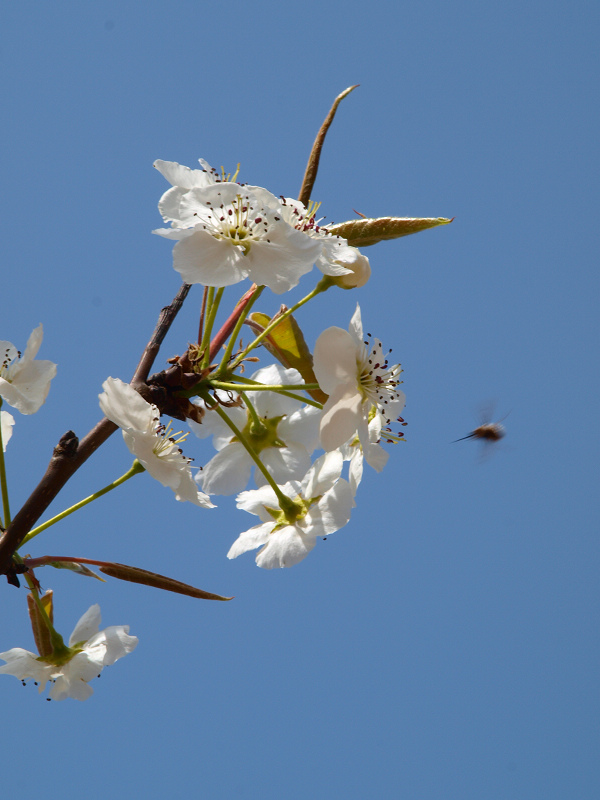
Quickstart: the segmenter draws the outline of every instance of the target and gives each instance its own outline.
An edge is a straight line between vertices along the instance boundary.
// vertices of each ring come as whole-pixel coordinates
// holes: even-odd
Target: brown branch
[[[317,135],[310,154],[298,199],[306,206],[309,203],[316,178],[319,164],[322,147],[328,130],[332,123],[341,100],[344,98],[359,85],[355,85],[348,88],[336,98],[330,110]]]
[[[132,379],[131,384],[135,386],[144,383],[147,379],[155,359],[159,351],[161,345],[169,329],[189,292],[191,285],[183,283],[171,304],[161,310],[155,330],[150,340],[143,353]]]
[[[24,538],[75,472],[119,427],[105,417],[80,441],[71,430],[64,434],[55,448],[45,474],[17,514],[0,540],[0,575],[10,569],[12,556],[19,548]],[[189,291],[191,285],[183,284],[170,306],[163,308],[160,313],[158,322],[133,376],[132,383],[139,385],[144,382],[158,353],[159,348]]]

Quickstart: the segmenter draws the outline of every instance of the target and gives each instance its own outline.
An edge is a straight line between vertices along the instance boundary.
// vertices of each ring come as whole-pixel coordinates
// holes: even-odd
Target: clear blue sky
[[[19,417],[7,455],[15,509],[39,480],[58,436],[71,427],[81,436],[100,418],[96,395],[108,374],[128,380],[160,310],[176,293],[180,279],[171,267],[171,244],[149,233],[162,223],[155,206],[167,183],[151,166],[156,157],[194,166],[198,156],[231,169],[241,161],[242,179],[283,195],[297,195],[310,144],[335,95],[352,83],[362,84],[343,104],[328,137],[314,194],[328,220],[380,215],[457,217],[452,225],[368,249],[374,276],[359,296],[366,328],[392,347],[405,368],[407,444],[395,448],[384,474],[366,473],[351,522],[292,570],[259,571],[251,554],[229,563],[224,554],[250,518],[224,499],[215,513],[174,503],[171,493],[143,475],[30,544],[32,554],[68,554],[133,563],[236,598],[229,604],[203,602],[119,582],[101,583],[46,569],[39,577],[55,591],[57,625],[66,635],[89,604],[100,602],[104,624],[128,624],[141,641],[135,653],[104,672],[89,702],[48,703],[7,676],[0,681],[4,726],[2,791],[7,798],[25,790],[60,798],[199,797],[212,799],[397,798],[412,800],[595,800],[598,796],[598,367],[598,4],[590,2],[321,3],[65,2],[5,4],[0,24],[3,124],[2,338],[21,345],[40,321],[46,332],[41,356],[60,365],[48,401],[35,417]],[[117,435],[71,482],[53,513],[102,486],[128,469],[130,456]],[[33,646],[25,612],[25,591],[2,585],[1,649]],[[507,436],[482,464],[475,442],[449,443],[477,425],[479,407],[490,399],[506,418]],[[328,324],[347,325],[358,295],[348,292],[313,303],[299,319],[311,344]],[[199,295],[195,294],[168,337],[163,357],[179,353],[194,335]],[[193,442],[196,463],[208,460],[205,443]],[[271,313],[282,299],[269,297],[260,308]]]

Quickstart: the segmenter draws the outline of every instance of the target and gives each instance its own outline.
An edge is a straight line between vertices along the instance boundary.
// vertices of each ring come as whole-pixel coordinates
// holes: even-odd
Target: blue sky
[[[2,9],[1,46],[4,160],[3,337],[22,347],[39,321],[46,332],[41,354],[60,366],[46,405],[34,417],[19,417],[7,455],[13,509],[18,508],[42,475],[52,448],[65,429],[83,435],[99,418],[97,395],[107,375],[129,379],[159,313],[179,289],[167,242],[149,234],[162,223],[155,206],[167,184],[151,166],[156,157],[194,166],[199,157],[231,170],[240,161],[242,179],[287,196],[297,196],[310,144],[335,95],[353,83],[361,86],[343,102],[327,140],[313,197],[329,221],[379,215],[456,217],[452,225],[368,249],[373,275],[365,290],[317,300],[298,318],[311,345],[327,325],[347,325],[358,298],[367,330],[391,347],[405,369],[407,444],[394,448],[384,473],[366,472],[350,523],[291,570],[259,571],[250,554],[229,563],[224,554],[250,519],[224,498],[213,513],[173,502],[171,493],[144,475],[31,542],[32,554],[69,554],[136,564],[236,598],[229,604],[203,602],[114,581],[104,584],[49,570],[38,574],[55,592],[57,626],[67,635],[89,604],[100,602],[104,625],[128,624],[141,641],[134,654],[103,673],[89,702],[49,703],[8,676],[0,681],[5,726],[3,787],[8,796],[23,788],[65,798],[106,796],[244,798],[397,797],[424,800],[589,799],[598,797],[598,654],[597,350],[598,6],[592,3],[326,3],[322,4],[153,2],[39,3],[24,1]],[[117,435],[76,475],[51,510],[55,513],[112,480],[129,467],[129,453]],[[33,647],[22,591],[3,585],[0,648]],[[477,442],[450,443],[476,426],[482,406],[492,401],[507,427],[507,437],[482,461]],[[165,343],[164,358],[180,352],[195,333],[199,294],[187,303]],[[210,457],[204,443],[193,441],[196,464]],[[272,313],[283,298],[269,296],[260,309]]]

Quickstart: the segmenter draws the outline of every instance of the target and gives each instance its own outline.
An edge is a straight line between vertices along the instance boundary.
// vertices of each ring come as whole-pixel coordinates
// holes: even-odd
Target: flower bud
[[[371,270],[368,258],[363,255],[357,250],[355,250],[355,256],[354,260],[349,262],[345,261],[341,262],[350,272],[346,274],[333,277],[332,282],[344,289],[358,288],[364,286],[370,278]]]

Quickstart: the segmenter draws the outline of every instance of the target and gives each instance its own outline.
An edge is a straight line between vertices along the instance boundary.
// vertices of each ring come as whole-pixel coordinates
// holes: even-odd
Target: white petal
[[[303,445],[308,453],[312,453],[315,448],[319,446],[319,428],[322,412],[321,410],[313,406],[306,406],[290,414],[287,418],[283,419],[278,427],[278,434],[282,440],[286,442],[288,446],[293,442],[297,442]]]
[[[295,443],[291,443],[287,446],[282,448],[266,448],[261,454],[263,463],[278,485],[293,480],[300,480],[311,466],[311,459],[305,447]],[[254,478],[257,486],[264,486],[267,480],[257,467],[254,472]]]
[[[110,626],[102,631],[87,644],[85,650],[90,660],[102,666],[106,666],[114,664],[117,660],[132,652],[136,647],[139,641],[137,637],[129,635],[129,626],[121,626]]]
[[[320,496],[331,489],[340,476],[343,468],[343,458],[340,450],[333,450],[318,458],[307,473],[302,482],[302,493],[305,498],[309,499]]]
[[[378,472],[381,472],[387,463],[390,453],[378,444],[370,443],[364,450],[364,458],[370,466]]]
[[[56,678],[50,690],[49,695],[50,699],[57,701],[61,701],[69,697],[82,701],[88,699],[93,693],[93,689],[84,681],[80,677],[70,681],[69,676],[61,675]]]
[[[109,377],[102,385],[104,392],[98,396],[101,409],[105,416],[122,429],[128,431],[149,432],[154,431],[160,415],[157,407],[145,401],[134,388],[119,379]]]
[[[202,439],[213,435],[212,445],[216,450],[220,450],[230,443],[234,437],[231,429],[219,415],[213,411],[207,409],[205,404],[201,401],[195,404],[206,409],[206,412],[201,423],[197,423],[192,420],[187,421],[190,428],[196,436]],[[227,409],[227,414],[232,422],[239,428],[243,429],[246,424],[247,416],[245,408],[241,407],[233,407]],[[232,400],[232,394],[219,389],[216,394],[221,399],[226,402]]]
[[[266,569],[290,567],[302,561],[314,547],[316,541],[314,537],[304,535],[297,530],[295,526],[287,526],[274,532],[267,543],[257,555],[256,562],[258,566]]]
[[[3,451],[6,451],[6,447],[8,442],[12,436],[13,431],[13,427],[15,423],[14,417],[8,411],[0,411],[0,421],[3,447]]]
[[[227,554],[228,559],[232,559],[247,551],[255,549],[268,541],[270,533],[274,526],[275,522],[271,521],[254,527],[240,534],[238,538],[233,544]]]
[[[0,654],[0,658],[8,662],[0,667],[0,674],[8,674],[13,675],[20,680],[31,678],[39,683],[39,692],[42,692],[47,682],[51,677],[53,668],[46,663],[38,661],[36,655],[21,648],[14,648]]]
[[[250,479],[253,462],[245,448],[237,441],[226,446],[211,459],[197,475],[197,481],[201,484],[204,491],[210,494],[228,495],[240,492],[245,489]]]
[[[196,505],[203,508],[213,508],[217,507],[211,501],[208,495],[203,492],[199,491],[195,481],[191,474],[191,470],[187,469],[179,472],[180,480],[175,492],[176,500],[181,501],[186,501],[191,502]]]
[[[358,346],[364,345],[364,339],[361,312],[358,302],[356,308],[356,309],[351,319],[349,327],[349,331],[355,342]]]
[[[303,275],[310,272],[320,251],[320,245],[309,236],[288,226],[282,220],[269,234],[269,241],[261,241],[253,243],[250,251],[248,273],[250,278],[259,285],[267,285],[275,294],[281,294],[296,286]]]
[[[337,327],[332,327],[325,330],[319,337],[315,345],[314,356],[314,370],[321,389],[328,394],[332,393],[336,386],[342,383],[350,383],[354,385],[356,392],[358,379],[357,370],[357,357],[355,341],[347,331]]]
[[[190,232],[190,235],[176,244],[173,250],[173,267],[178,271],[185,282],[193,284],[198,283],[208,286],[223,287],[235,284],[247,277],[248,273],[248,267],[242,249],[225,240],[220,240],[203,230],[198,229]]]
[[[70,637],[69,642],[70,647],[82,642],[86,642],[98,633],[101,620],[100,606],[94,603],[82,616],[77,623]]]
[[[355,447],[349,465],[349,483],[354,496],[362,479],[363,471],[363,453],[361,447]]]
[[[328,535],[338,530],[348,523],[354,503],[354,493],[346,480],[340,479],[330,491],[326,493],[312,509],[307,516],[314,525],[315,535]]]
[[[202,188],[211,185],[215,183],[215,178],[209,171],[203,170],[193,170],[186,166],[181,165],[176,162],[166,161],[158,159],[153,165],[172,186],[188,189],[197,187]]]
[[[324,407],[320,427],[321,444],[325,450],[330,451],[342,446],[347,441],[362,427],[367,431],[367,425],[361,396],[357,391],[356,386],[345,384],[339,384],[331,393]]]
[[[250,490],[242,492],[236,497],[236,504],[238,508],[245,510],[258,516],[264,522],[268,522],[273,520],[272,516],[265,510],[265,507],[276,509],[279,508],[278,500],[273,490],[268,484],[255,490]],[[292,497],[299,493],[299,485],[296,481],[279,487],[286,496]]]

